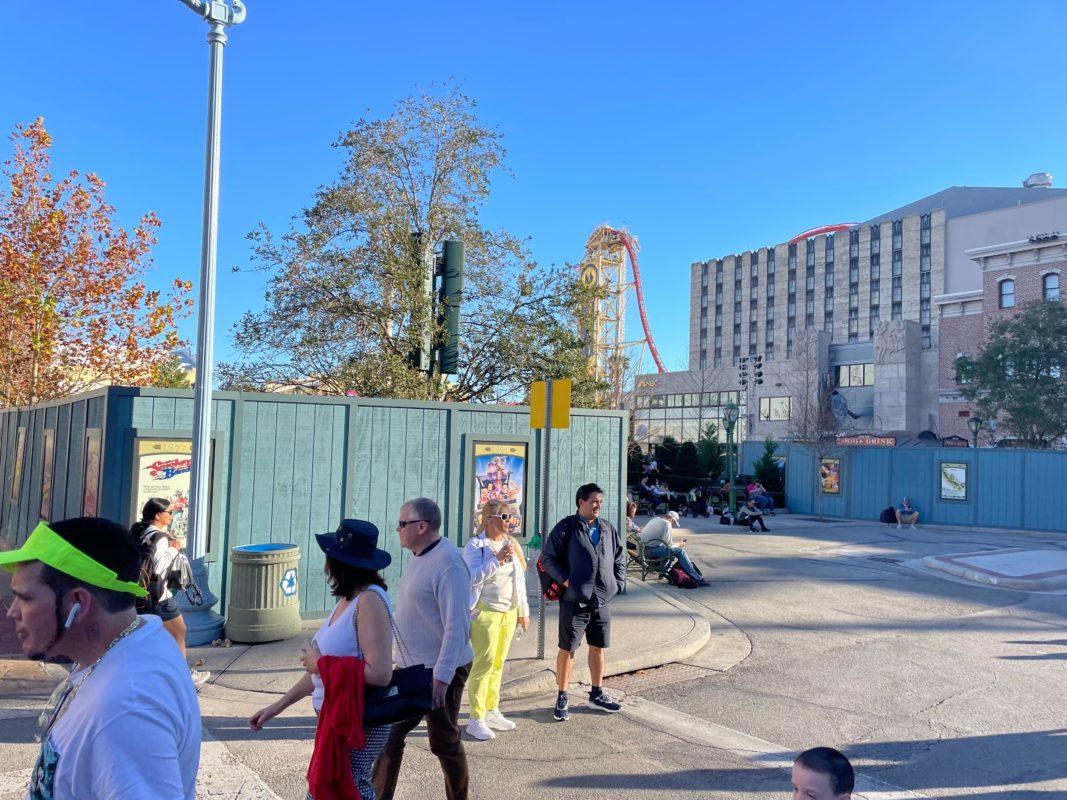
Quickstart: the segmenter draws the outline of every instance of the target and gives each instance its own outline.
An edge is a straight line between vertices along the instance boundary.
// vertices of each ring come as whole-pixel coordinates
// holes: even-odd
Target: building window
[[[787,421],[790,419],[791,403],[791,398],[787,396],[783,397],[764,397],[759,399],[759,419],[762,421]]]
[[[788,245],[788,257],[787,268],[790,270],[796,270],[796,261],[797,247],[795,243],[793,243]]]
[[[758,276],[758,253],[753,251],[750,255],[750,269],[751,277],[754,279]]]
[[[742,298],[742,288],[740,285],[736,285],[734,291],[734,299],[735,303],[739,303]]]
[[[773,322],[767,321],[765,329],[765,341],[769,344],[773,343],[774,339],[774,329]]]
[[[872,256],[880,254],[880,225],[873,225],[870,229],[870,253]]]
[[[735,256],[734,265],[734,279],[735,283],[740,284],[743,278],[743,260],[741,256]]]
[[[774,275],[775,271],[775,252],[773,249],[769,249],[767,255],[767,262],[766,271],[768,276]]]
[[[897,220],[892,223],[892,248],[894,251],[898,251],[902,249],[902,220]]]
[[[765,361],[772,361],[774,358],[774,346],[771,342],[767,342],[765,346],[765,350],[764,357]]]
[[[835,386],[843,388],[869,386],[874,386],[873,363],[863,363],[859,364],[841,365],[837,367]]]
[[[723,283],[723,263],[721,260],[716,262],[716,284],[720,290]]]
[[[871,338],[873,338],[876,327],[880,319],[880,306],[876,305],[872,305],[869,312],[869,334]]]
[[[880,256],[874,253],[870,258],[870,276],[872,280],[880,278]]]
[[[898,303],[902,301],[902,287],[901,278],[893,278],[892,289],[892,301]]]
[[[1060,285],[1060,278],[1058,273],[1050,273],[1043,276],[1042,283],[1044,300],[1049,301],[1058,301],[1060,297],[1059,289]]]
[[[1005,279],[999,282],[999,308],[1011,308],[1015,306],[1015,282],[1011,279]]]
[[[814,239],[808,239],[806,243],[806,266],[809,268],[813,268],[815,263],[815,243]]]
[[[929,244],[931,240],[931,236],[932,222],[930,214],[925,214],[921,216],[920,227],[920,244]]]
[[[832,334],[833,328],[833,311],[826,311],[824,315],[824,319],[823,330],[828,333]]]

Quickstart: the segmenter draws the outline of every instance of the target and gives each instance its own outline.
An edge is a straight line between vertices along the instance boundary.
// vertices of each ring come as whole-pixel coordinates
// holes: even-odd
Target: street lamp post
[[[247,13],[241,0],[232,0],[232,6],[223,0],[180,0],[209,24],[207,39],[210,49],[208,106],[203,210],[193,426],[193,445],[189,517],[190,525],[187,545],[199,586],[206,589],[207,583],[202,560],[207,550],[210,490],[209,486],[211,450],[211,397],[213,381],[213,349],[218,218],[219,174],[221,142],[221,107],[223,50],[227,41],[226,28],[242,23]],[[215,600],[205,590],[205,602],[198,619],[187,621],[187,640],[190,645],[205,644],[222,635],[222,620],[208,610]]]
[[[984,420],[977,416],[973,416],[968,419],[967,424],[972,435],[974,448],[978,448],[978,435],[984,423]]]
[[[734,403],[730,403],[725,406],[723,413],[726,427],[727,439],[727,462],[729,485],[729,509],[732,514],[736,514],[737,508],[736,504],[735,467],[733,455],[733,430],[738,419],[739,411],[738,406]]]

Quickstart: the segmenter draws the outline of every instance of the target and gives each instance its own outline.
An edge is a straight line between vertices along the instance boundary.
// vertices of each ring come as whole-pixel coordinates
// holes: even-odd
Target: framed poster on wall
[[[96,516],[98,512],[98,500],[101,452],[101,430],[97,428],[88,428],[85,433],[84,479],[83,484],[83,516]]]
[[[820,462],[820,481],[821,491],[826,494],[839,494],[841,473],[840,466],[840,460],[836,458],[822,458]]]
[[[10,500],[12,504],[17,503],[19,499],[25,449],[26,427],[19,427],[17,431],[12,485],[11,489]]]
[[[42,467],[40,505],[40,519],[50,522],[51,514],[55,449],[55,431],[47,428],[43,431],[42,454]]]
[[[962,501],[967,499],[967,464],[960,462],[940,462],[940,498],[944,500]]]
[[[526,487],[528,472],[528,457],[529,443],[524,441],[502,442],[474,441],[472,448],[472,455],[469,473],[472,477],[472,528],[468,535],[472,534],[478,522],[482,508],[489,500],[504,500],[509,506],[508,533],[517,538],[526,536],[523,524],[526,501]]]
[[[144,503],[151,498],[161,498],[169,501],[172,518],[170,532],[184,541],[188,530],[188,511],[191,482],[192,442],[188,439],[166,439],[136,438],[134,445],[133,519],[139,519]]]

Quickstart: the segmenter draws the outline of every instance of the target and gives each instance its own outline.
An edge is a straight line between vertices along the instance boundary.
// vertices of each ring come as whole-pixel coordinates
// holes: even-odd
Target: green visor
[[[52,530],[46,523],[40,522],[21,548],[0,553],[0,567],[9,572],[14,572],[18,564],[31,561],[40,561],[67,575],[99,588],[132,594],[138,597],[147,597],[147,591],[137,583],[119,580],[116,572],[106,567],[79,550]]]

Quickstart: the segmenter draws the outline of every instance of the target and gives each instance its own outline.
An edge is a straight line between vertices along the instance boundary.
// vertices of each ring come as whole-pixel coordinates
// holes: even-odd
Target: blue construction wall
[[[205,560],[211,591],[218,596],[224,613],[229,550],[236,545],[270,542],[296,543],[301,549],[301,605],[303,613],[319,614],[333,605],[322,572],[324,561],[313,534],[334,530],[342,517],[358,517],[375,522],[393,559],[385,578],[395,584],[411,554],[400,549],[394,526],[402,503],[417,496],[427,496],[441,504],[445,535],[460,546],[470,534],[474,487],[469,458],[473,442],[514,441],[528,444],[524,532],[539,532],[542,431],[530,431],[528,407],[478,405],[218,392],[213,402],[214,469],[212,487],[210,546]],[[103,431],[99,514],[131,525],[138,511],[133,506],[134,438],[191,438],[193,407],[192,391],[112,387],[94,393],[28,409],[0,410],[0,475],[4,480],[0,505],[0,547],[20,544],[39,519],[43,430],[56,430],[52,520],[81,514],[84,428],[97,427]],[[549,522],[574,511],[574,490],[583,483],[596,482],[605,490],[604,516],[618,526],[624,513],[626,412],[573,410],[570,428],[552,432]],[[10,502],[18,427],[27,427],[19,500]]]
[[[883,508],[898,504],[903,496],[909,496],[920,512],[920,523],[1060,532],[1067,532],[1067,452],[986,448],[912,448],[839,446],[826,454],[841,461],[840,495],[823,494],[823,516],[876,519]],[[786,502],[791,513],[818,514],[818,459],[808,447],[781,443],[777,454],[786,457]],[[967,464],[967,497],[962,500],[944,500],[940,498],[942,461]],[[744,442],[741,450],[740,473],[752,473],[752,464],[763,453],[763,442]]]

